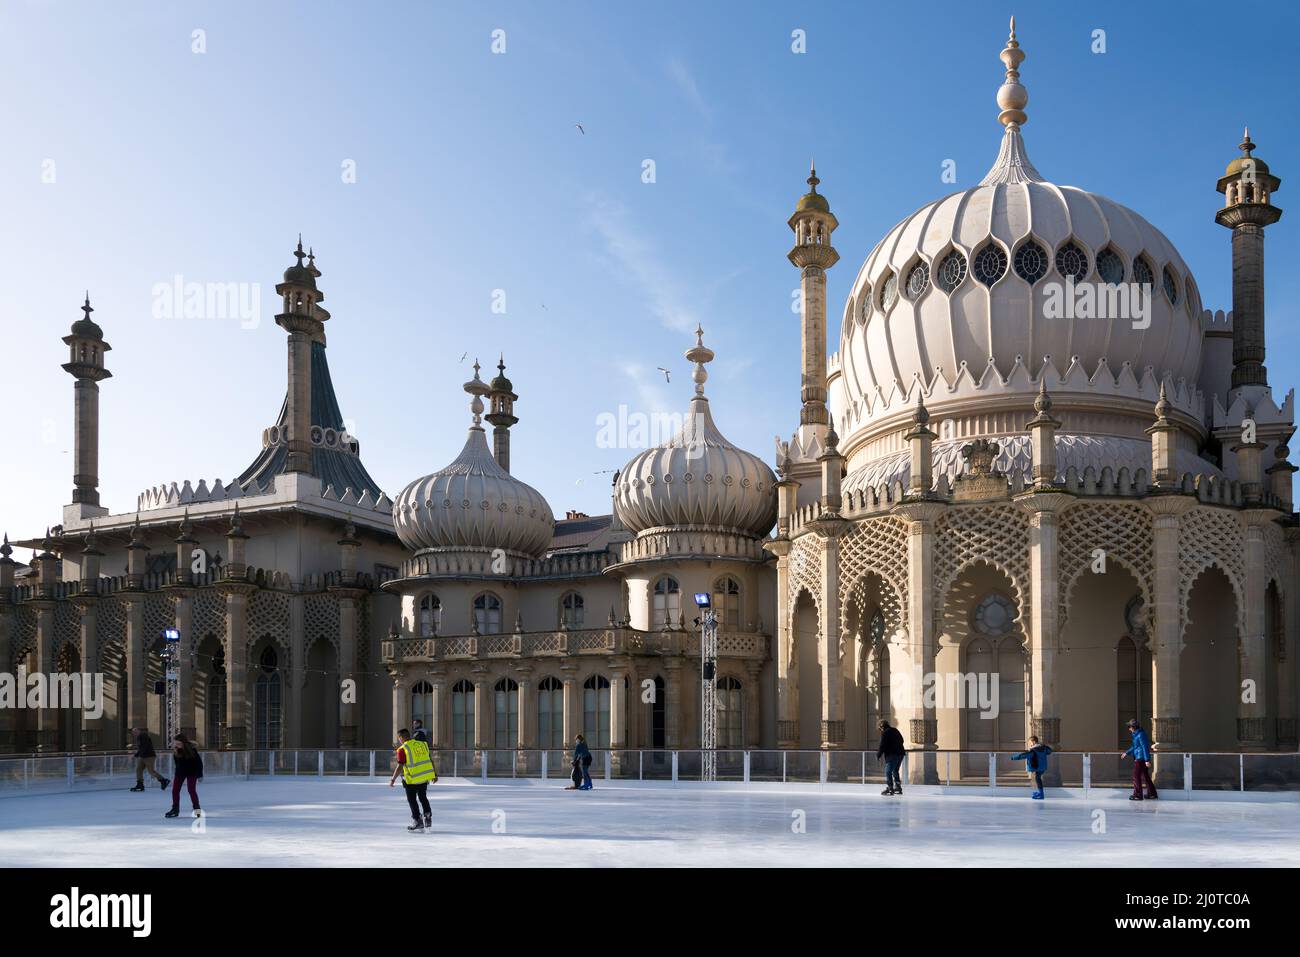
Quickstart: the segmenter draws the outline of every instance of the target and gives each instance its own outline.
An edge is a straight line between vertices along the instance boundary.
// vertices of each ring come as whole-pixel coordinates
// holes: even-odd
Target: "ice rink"
[[[182,818],[164,820],[170,797],[155,788],[139,794],[121,790],[0,798],[0,866],[400,866],[422,861],[429,866],[966,866],[1299,866],[1300,804],[1167,800],[1131,804],[1116,794],[1028,800],[1027,796],[953,795],[912,788],[901,799],[880,797],[878,787],[797,785],[707,786],[623,781],[588,792],[565,791],[560,784],[442,781],[429,788],[435,825],[424,836],[406,832],[409,816],[401,787],[390,789],[385,780],[306,777],[204,781],[201,793],[206,815],[201,831],[187,815],[188,799],[182,795]]]

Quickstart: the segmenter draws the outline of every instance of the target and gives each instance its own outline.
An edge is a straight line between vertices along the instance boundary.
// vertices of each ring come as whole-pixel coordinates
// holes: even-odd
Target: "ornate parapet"
[[[385,666],[394,667],[401,664],[494,659],[561,658],[591,655],[611,656],[642,655],[699,657],[699,632],[644,632],[626,628],[616,627],[600,629],[576,629],[484,635],[451,635],[425,638],[391,637],[381,641],[381,656]],[[764,660],[767,656],[770,636],[764,633],[720,631],[718,637],[719,657]]]

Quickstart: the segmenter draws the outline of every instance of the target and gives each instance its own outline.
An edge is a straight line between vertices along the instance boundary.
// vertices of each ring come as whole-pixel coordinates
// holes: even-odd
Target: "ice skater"
[[[906,752],[904,740],[900,732],[891,726],[887,720],[881,719],[877,725],[881,733],[877,754],[878,760],[884,759],[886,787],[882,795],[902,795],[900,768]]]
[[[1026,760],[1027,764],[1026,768],[1027,772],[1034,782],[1035,788],[1031,795],[1031,799],[1044,800],[1043,774],[1047,772],[1048,762],[1048,756],[1053,752],[1049,746],[1040,743],[1039,738],[1031,735],[1028,740],[1028,747],[1026,751],[1013,755],[1013,760]]]
[[[427,794],[428,783],[436,782],[437,778],[428,746],[422,741],[412,737],[408,729],[404,728],[398,731],[399,745],[396,754],[397,764],[390,779],[390,787],[394,786],[400,772],[414,823],[407,827],[408,831],[421,833],[432,824],[431,809]]]
[[[592,784],[589,772],[592,756],[582,734],[577,734],[574,752],[574,760],[580,762],[582,777],[582,782],[577,789],[582,790],[592,790]]]
[[[580,789],[582,777],[581,766],[581,761],[575,757],[571,762],[571,783],[565,790],[576,790]]]
[[[170,782],[168,778],[158,773],[155,768],[156,754],[151,738],[145,728],[132,728],[133,740],[133,754],[135,761],[136,785],[129,790],[133,792],[144,792],[143,774],[146,772],[159,782],[161,789],[165,790]]]
[[[1144,799],[1143,784],[1146,788],[1145,800],[1158,800],[1158,795],[1148,767],[1152,759],[1151,747],[1145,732],[1136,719],[1130,719],[1127,726],[1132,736],[1132,745],[1120,755],[1121,760],[1130,755],[1134,758],[1133,779],[1133,793],[1128,800],[1139,801]]]
[[[428,735],[424,728],[422,720],[417,718],[413,720],[413,732],[412,737],[416,740],[423,742],[427,745],[430,743]]]
[[[174,779],[172,783],[172,808],[165,814],[165,818],[174,818],[179,816],[179,803],[182,784],[187,784],[194,817],[202,816],[197,790],[197,782],[203,778],[203,762],[197,749],[184,734],[177,734],[173,741],[173,749]]]

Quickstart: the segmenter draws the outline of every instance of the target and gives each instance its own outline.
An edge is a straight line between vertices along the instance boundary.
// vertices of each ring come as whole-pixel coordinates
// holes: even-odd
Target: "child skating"
[[[1026,770],[1034,782],[1035,789],[1031,795],[1032,799],[1043,800],[1044,796],[1043,774],[1048,770],[1048,756],[1053,752],[1049,746],[1040,743],[1037,736],[1030,736],[1028,740],[1029,747],[1026,751],[1013,755],[1013,760],[1026,760],[1027,764]]]

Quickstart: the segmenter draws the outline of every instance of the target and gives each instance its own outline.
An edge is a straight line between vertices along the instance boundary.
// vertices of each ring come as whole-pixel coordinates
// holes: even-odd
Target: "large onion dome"
[[[393,508],[394,526],[401,542],[412,551],[500,550],[532,558],[541,556],[551,542],[555,522],[550,506],[538,491],[514,477],[494,460],[480,422],[484,406],[481,397],[489,390],[479,377],[479,367],[476,362],[474,379],[464,387],[472,396],[473,421],[460,454],[447,466],[410,483],[396,498]]]
[[[685,354],[696,366],[693,375],[695,391],[682,429],[669,441],[639,453],[621,471],[615,493],[614,505],[621,522],[634,533],[650,529],[687,527],[715,529],[753,537],[765,536],[776,521],[775,475],[759,457],[735,446],[724,437],[714,423],[703,387],[708,375],[703,365],[713,359],[714,353],[702,344],[702,329],[697,329],[697,344]]]

